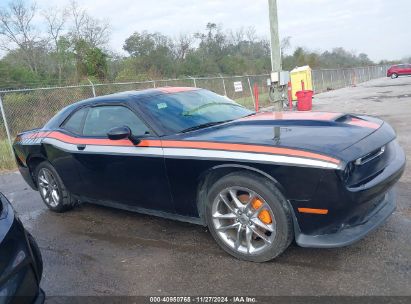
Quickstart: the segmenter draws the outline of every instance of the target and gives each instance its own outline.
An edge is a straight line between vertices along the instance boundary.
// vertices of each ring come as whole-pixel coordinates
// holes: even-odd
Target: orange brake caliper
[[[266,224],[270,224],[272,223],[272,219],[268,210],[264,209],[259,213],[258,217],[262,222]],[[259,199],[257,198],[252,201],[252,207],[256,210],[260,208],[263,204],[263,202]]]

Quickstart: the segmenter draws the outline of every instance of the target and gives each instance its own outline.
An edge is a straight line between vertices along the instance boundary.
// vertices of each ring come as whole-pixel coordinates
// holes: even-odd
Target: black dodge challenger
[[[259,262],[270,260],[282,253],[294,239],[299,246],[328,248],[348,245],[360,239],[384,222],[396,208],[392,187],[404,172],[405,154],[397,142],[395,133],[391,127],[380,119],[368,116],[319,112],[293,113],[253,112],[224,97],[203,89],[168,87],[138,91],[125,92],[80,101],[63,109],[42,128],[18,134],[14,144],[14,150],[20,171],[29,185],[39,191],[47,207],[56,212],[66,211],[79,202],[89,202],[154,215],[206,225],[217,242],[227,252],[240,259]]]

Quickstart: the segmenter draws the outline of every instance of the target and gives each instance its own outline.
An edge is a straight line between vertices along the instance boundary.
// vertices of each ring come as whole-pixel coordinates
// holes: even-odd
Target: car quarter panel
[[[59,149],[52,145],[43,142],[45,137],[46,139],[53,131],[39,130],[34,131],[21,134],[16,139],[13,146],[19,170],[26,181],[33,189],[37,189],[37,187],[34,174],[35,172],[34,164],[37,164],[42,161],[49,161],[56,169],[59,173],[67,189],[71,192],[78,193],[79,188],[82,184],[82,180],[78,173],[75,163],[76,161],[73,157],[73,155],[67,151]]]

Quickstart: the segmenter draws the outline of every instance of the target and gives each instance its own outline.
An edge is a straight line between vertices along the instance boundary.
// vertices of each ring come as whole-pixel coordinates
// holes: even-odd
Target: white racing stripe
[[[233,151],[209,150],[203,149],[181,148],[142,147],[126,146],[114,146],[92,145],[86,145],[85,150],[79,150],[75,144],[66,143],[56,139],[50,138],[44,138],[43,143],[49,144],[66,151],[76,153],[112,154],[149,156],[172,158],[208,159],[223,160],[249,161],[261,163],[284,164],[288,165],[314,167],[329,169],[337,169],[339,168],[338,164],[313,159],[290,156],[279,155],[258,153],[241,152]]]
[[[337,169],[338,165],[336,164],[318,160],[289,156],[268,154],[227,151],[213,150],[191,149],[169,148],[164,148],[164,154],[166,158],[182,158],[211,159],[221,159],[245,161],[249,161],[265,163],[285,164],[290,165],[304,166],[325,168],[332,169]]]
[[[152,147],[116,146],[90,145],[86,145],[86,148],[84,150],[80,150],[77,148],[78,144],[72,144],[63,142],[59,140],[51,138],[44,138],[43,143],[50,144],[61,149],[69,152],[80,153],[108,154],[122,154],[129,155],[154,156],[163,157],[163,149],[159,147]]]

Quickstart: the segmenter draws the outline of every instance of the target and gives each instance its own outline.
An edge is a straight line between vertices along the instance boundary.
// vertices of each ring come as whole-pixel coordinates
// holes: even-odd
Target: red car
[[[390,67],[387,71],[387,77],[391,77],[393,79],[403,75],[411,75],[411,64],[397,64],[399,65],[394,65]]]

